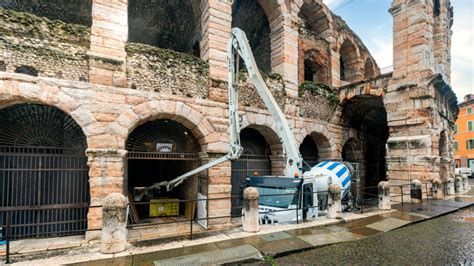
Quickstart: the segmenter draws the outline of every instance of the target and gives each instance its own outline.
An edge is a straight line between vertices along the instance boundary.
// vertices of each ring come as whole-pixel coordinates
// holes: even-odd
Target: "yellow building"
[[[464,97],[464,101],[459,104],[459,115],[455,127],[455,132],[454,139],[455,137],[454,147],[455,153],[456,167],[470,167],[474,172],[474,94],[469,94]]]

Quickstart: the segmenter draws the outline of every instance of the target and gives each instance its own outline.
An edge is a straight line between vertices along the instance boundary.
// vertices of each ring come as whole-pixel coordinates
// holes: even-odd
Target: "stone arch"
[[[22,83],[19,88],[11,83],[3,83],[11,85],[3,88],[0,87],[0,108],[5,108],[17,104],[25,103],[47,105],[57,108],[71,117],[79,126],[81,128],[87,139],[87,146],[91,147],[90,139],[93,136],[92,129],[97,121],[94,116],[88,108],[79,104],[78,102],[68,95],[61,91],[56,87],[46,86],[48,87],[41,86],[35,83]]]
[[[339,51],[340,58],[339,63],[339,68],[340,80],[351,83],[357,81],[361,78],[361,71],[363,68],[362,61],[360,58],[360,52],[358,47],[354,41],[350,38],[344,38],[340,46]]]
[[[166,100],[155,100],[140,104],[129,110],[121,114],[111,126],[111,128],[120,138],[119,146],[123,149],[125,146],[125,142],[129,134],[137,127],[149,121],[160,119],[167,119],[172,120],[181,124],[192,132],[201,146],[202,151],[205,151],[217,149],[223,146],[219,143],[221,140],[220,136],[215,130],[211,123],[198,111],[194,109],[185,103]]]
[[[202,0],[153,0],[149,1],[139,0],[129,0],[128,3],[128,41],[142,43],[155,46],[162,48],[174,50],[178,52],[188,53],[200,57],[200,49],[202,37],[201,18],[202,14],[200,6]]]
[[[329,10],[321,1],[313,0],[305,0],[298,3],[300,6],[298,16],[304,23],[303,27],[313,32],[317,36],[326,39],[331,33],[333,29],[333,21],[332,16]]]
[[[364,79],[369,79],[375,77],[377,71],[374,63],[372,58],[368,57],[365,61],[364,68]]]
[[[302,154],[303,158],[308,157],[306,154],[309,154],[311,151],[302,146],[306,144],[312,148],[312,143],[316,147],[316,151],[312,154],[317,154],[316,162],[333,159],[332,152],[331,144],[328,138],[323,134],[319,132],[314,131],[309,134],[305,136],[303,140],[300,142],[300,153]],[[314,159],[309,159],[312,160]]]
[[[51,210],[39,208],[33,217],[30,212],[17,212],[12,223],[16,227],[11,233],[16,238],[32,237],[36,235],[41,238],[47,236],[40,233],[47,227],[31,225],[37,223],[48,223],[47,231],[54,235],[58,233],[62,235],[75,235],[79,231],[87,229],[88,204],[90,204],[89,175],[88,161],[85,152],[87,148],[86,137],[82,129],[72,117],[61,109],[48,104],[26,103],[20,103],[16,102],[0,109],[0,172],[0,181],[4,186],[0,187],[0,207],[24,207],[52,205],[64,206],[68,205],[85,206],[74,211],[66,210]],[[0,214],[0,219],[4,219],[4,214]],[[41,228],[41,232],[35,229]]]
[[[273,155],[282,155],[283,149],[279,136],[276,132],[275,125],[271,116],[267,115],[259,114],[248,113],[243,116],[241,127],[243,129],[249,127],[257,130],[262,134],[269,145]]]

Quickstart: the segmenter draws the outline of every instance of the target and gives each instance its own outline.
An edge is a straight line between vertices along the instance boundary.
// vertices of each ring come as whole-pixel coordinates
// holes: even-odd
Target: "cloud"
[[[458,98],[460,102],[465,94],[474,93],[474,78],[473,74],[474,68],[474,33],[473,2],[469,1],[461,1],[460,0],[451,2],[454,6],[454,24],[452,28],[453,31],[451,52],[452,60],[452,66],[451,85]]]
[[[392,70],[393,58],[392,37],[386,35],[384,36],[380,36],[370,39],[366,45],[370,52],[381,69],[383,73],[388,72]]]

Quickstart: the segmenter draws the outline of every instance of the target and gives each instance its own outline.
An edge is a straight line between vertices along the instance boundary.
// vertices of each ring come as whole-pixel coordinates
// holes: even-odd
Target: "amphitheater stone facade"
[[[142,169],[171,176],[170,171],[178,172],[209,161],[226,153],[228,145],[227,73],[226,50],[231,27],[236,26],[246,31],[264,79],[290,123],[303,156],[313,162],[324,160],[347,160],[358,164],[360,177],[359,191],[368,193],[383,179],[397,184],[415,178],[427,183],[434,178],[446,179],[454,175],[453,127],[458,111],[455,96],[450,86],[450,48],[453,13],[449,0],[393,0],[389,11],[393,18],[393,72],[383,73],[359,37],[320,0],[191,0],[187,1],[139,0],[101,0],[53,1],[39,0],[25,1],[2,1],[0,9],[0,107],[6,111],[0,115],[11,115],[15,106],[47,106],[58,109],[78,125],[86,140],[88,194],[90,205],[100,205],[103,198],[113,192],[128,193],[136,186],[151,182]],[[248,157],[240,161],[246,163],[261,162],[263,166],[243,167],[231,162],[223,163],[187,181],[178,196],[182,199],[193,199],[198,192],[209,198],[227,197],[239,190],[239,170],[281,175],[283,150],[271,117],[242,70],[240,96],[244,148],[248,144]],[[157,156],[170,150],[157,150],[173,143],[174,132],[157,141],[151,128],[146,137],[153,141],[151,150],[136,150],[130,139],[131,134],[157,121],[165,121],[185,130],[187,143],[194,143],[196,148],[171,152],[177,157]],[[228,216],[234,203],[229,199],[209,201],[208,217]],[[151,238],[150,234],[178,234],[188,228],[177,225],[160,231],[131,233],[132,238],[140,239]],[[101,228],[101,208],[90,208],[87,215],[87,229]],[[233,226],[232,218],[209,219],[209,228],[216,229]],[[158,165],[168,162],[168,170],[158,169],[143,158],[147,152],[154,155]],[[0,131],[1,156],[12,156],[8,149],[19,142],[2,141]],[[192,154],[194,161],[182,164],[181,156]],[[87,237],[97,236],[93,231]],[[153,125],[160,129],[161,122]]]

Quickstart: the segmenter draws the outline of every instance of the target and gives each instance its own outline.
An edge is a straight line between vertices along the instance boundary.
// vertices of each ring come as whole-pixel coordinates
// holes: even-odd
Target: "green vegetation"
[[[322,96],[326,98],[332,105],[337,105],[339,102],[339,98],[337,94],[332,89],[329,85],[323,83],[319,83],[308,81],[304,81],[299,87],[299,92],[298,90],[299,97],[304,97],[305,93],[308,92],[313,95],[318,96]]]
[[[74,43],[83,46],[89,46],[90,42],[90,28],[86,26],[75,24],[70,24],[57,20],[51,20],[47,18],[34,15],[29,13],[12,11],[0,8],[0,33],[9,36],[24,36],[43,39],[54,40],[66,43]]]

